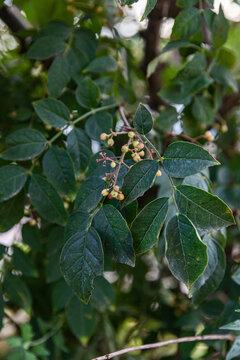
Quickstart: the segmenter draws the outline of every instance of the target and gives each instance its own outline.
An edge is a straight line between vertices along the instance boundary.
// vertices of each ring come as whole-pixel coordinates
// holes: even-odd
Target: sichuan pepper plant
[[[208,334],[215,342],[206,345],[204,355],[192,353],[194,345],[169,352],[151,352],[150,359],[166,355],[181,359],[209,356],[224,358],[230,347],[227,342],[217,340],[235,340],[232,331],[240,331],[238,316],[239,272],[231,257],[239,234],[239,186],[239,156],[238,83],[231,73],[238,70],[232,44],[237,41],[221,8],[218,14],[212,11],[212,1],[171,1],[168,17],[175,19],[170,38],[142,68],[136,55],[140,42],[145,61],[150,50],[148,36],[155,14],[163,22],[164,3],[148,0],[142,21],[148,16],[148,27],[143,35],[144,47],[139,38],[124,39],[115,26],[124,16],[125,7],[138,1],[122,1],[121,5],[111,1],[68,1],[65,5],[54,2],[55,10],[45,1],[28,6],[28,1],[16,1],[26,14],[26,18],[33,26],[11,35],[11,20],[3,30],[10,36],[15,36],[19,45],[13,52],[6,51],[1,57],[2,70],[0,76],[1,89],[0,218],[0,231],[4,233],[20,222],[21,240],[0,247],[1,264],[0,316],[2,327],[8,321],[14,325],[15,332],[8,340],[8,347],[3,354],[10,360],[19,359],[87,359],[131,345],[159,341],[159,338],[204,335]],[[240,354],[238,337],[227,356],[228,360]],[[14,315],[19,309],[24,309],[26,318],[23,324],[16,322]],[[155,269],[155,278],[149,281],[149,269]],[[145,359],[144,355],[136,353],[131,359]],[[153,94],[153,78],[160,83]],[[158,44],[159,36],[157,32],[153,35]],[[112,36],[103,35],[108,30]]]

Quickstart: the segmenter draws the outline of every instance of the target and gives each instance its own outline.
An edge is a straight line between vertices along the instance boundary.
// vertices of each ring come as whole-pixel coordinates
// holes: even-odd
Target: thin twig
[[[119,107],[119,111],[122,119],[124,123],[127,127],[131,128],[131,126],[127,119],[125,115],[123,106],[120,105]]]
[[[91,360],[107,360],[112,358],[118,356],[131,352],[142,350],[158,348],[172,344],[188,342],[202,341],[215,340],[223,340],[234,341],[236,337],[234,335],[230,334],[222,335],[224,334],[216,334],[212,335],[195,336],[189,337],[184,337],[176,339],[149,344],[142,345],[134,347],[132,347],[124,349],[104,355],[93,359]]]

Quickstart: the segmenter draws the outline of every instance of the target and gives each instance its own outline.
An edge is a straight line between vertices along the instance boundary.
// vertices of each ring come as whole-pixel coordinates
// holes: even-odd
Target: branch
[[[27,20],[21,13],[18,7],[13,5],[14,6],[8,6],[4,4],[0,9],[0,17],[11,30],[14,33],[22,30],[26,30],[33,29],[31,25]]]
[[[117,356],[125,354],[130,352],[142,350],[158,348],[172,344],[188,342],[202,341],[213,340],[223,340],[234,341],[236,337],[233,335],[229,334],[223,335],[219,334],[216,334],[212,335],[195,336],[189,337],[184,337],[176,339],[149,344],[123,349],[115,352],[111,353],[92,359],[93,360],[107,360]]]

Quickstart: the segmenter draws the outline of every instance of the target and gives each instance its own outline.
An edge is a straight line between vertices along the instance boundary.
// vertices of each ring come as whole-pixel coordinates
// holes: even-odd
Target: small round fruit
[[[138,150],[142,150],[144,148],[144,144],[143,143],[139,143],[137,147]]]
[[[117,198],[118,194],[118,192],[117,192],[113,190],[114,191],[111,191],[110,195],[111,194],[113,198]]]
[[[127,145],[123,145],[121,149],[122,153],[126,153],[130,150],[129,149]]]
[[[157,177],[159,177],[163,174],[162,173],[159,169],[156,174]]]
[[[100,138],[103,142],[104,141],[107,140],[108,136],[106,133],[101,133]]]
[[[114,145],[114,141],[111,137],[110,140],[109,138],[107,142],[109,146],[113,146]]]
[[[118,185],[115,185],[113,188],[114,191],[119,192],[120,188]]]
[[[47,124],[46,123],[45,128],[47,131],[51,131],[52,130],[52,126]]]
[[[33,227],[34,226],[36,226],[37,222],[35,219],[30,219],[29,224],[29,225]]]
[[[124,200],[124,194],[120,193],[120,195],[119,193],[117,199],[121,201]]]
[[[116,167],[116,163],[114,162],[115,161],[111,162],[111,167],[114,168]]]
[[[137,154],[141,157],[142,157],[146,154],[145,153],[143,150],[141,151]]]
[[[205,134],[205,138],[209,141],[214,141],[214,138],[211,132],[210,131],[206,131]]]
[[[102,190],[101,194],[104,196],[108,196],[109,194],[109,189],[105,189],[103,190]]]
[[[134,140],[133,143],[134,148],[136,148],[138,146],[139,142],[138,140]]]
[[[222,133],[226,133],[228,130],[228,126],[225,124],[224,123],[221,127],[221,129]]]
[[[64,202],[64,207],[67,211],[69,207],[69,203],[68,202]]]
[[[135,135],[136,134],[132,131],[130,131],[129,133],[128,131],[128,136],[129,138],[133,138]]]
[[[139,162],[141,160],[140,156],[136,154],[133,158],[133,159],[135,162]]]
[[[30,214],[30,210],[28,209],[24,209],[24,214],[25,216],[29,216]]]

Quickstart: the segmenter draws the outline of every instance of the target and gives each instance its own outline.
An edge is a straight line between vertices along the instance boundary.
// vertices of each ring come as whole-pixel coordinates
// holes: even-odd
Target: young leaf
[[[91,304],[86,305],[79,301],[77,297],[73,297],[68,305],[66,314],[67,318],[67,322],[73,334],[81,341],[81,338],[85,339],[85,340],[92,336],[96,326],[97,321],[96,316]]]
[[[109,113],[105,112],[101,112],[95,114],[88,118],[85,125],[85,129],[87,134],[90,138],[95,140],[100,141],[100,137],[101,133],[105,133],[109,134],[113,126],[113,121],[112,117]]]
[[[151,114],[143,104],[139,104],[139,105],[133,119],[135,129],[141,134],[145,135],[151,131],[153,124],[153,122]]]
[[[36,130],[28,128],[22,128],[17,130],[9,135],[6,139],[7,145],[9,146],[1,155],[2,158],[6,160],[28,160],[33,158],[41,153],[44,149],[46,147],[47,141],[43,134]]]
[[[154,8],[157,2],[157,0],[147,0],[147,2],[145,10],[143,15],[141,19],[141,21],[145,19]]]
[[[33,174],[31,178],[29,188],[29,192],[31,199],[32,204],[43,218],[50,222],[59,224],[60,225],[65,225],[67,218],[67,214],[64,208],[62,200],[56,191],[50,183],[40,175]]]
[[[62,127],[66,125],[69,121],[70,119],[70,113],[68,109],[65,104],[58,100],[51,98],[47,98],[38,101],[33,104],[33,106],[37,114],[40,118],[42,121],[51,126],[56,127]]]
[[[124,182],[123,186],[122,191],[125,197],[121,206],[125,206],[144,194],[152,185],[158,170],[158,165],[157,161],[151,160],[142,160],[131,167],[130,169],[124,178]]]
[[[101,199],[102,197],[102,193],[101,195],[102,190],[106,187],[105,181],[98,177],[94,176],[90,177],[82,183],[78,192],[75,200],[74,207],[75,210],[88,211],[88,212],[95,208]]]
[[[141,212],[137,216],[133,222],[131,226],[131,230],[133,238],[135,251],[137,254],[145,252],[151,248],[157,241],[162,227],[166,218],[167,213],[168,209],[168,198],[160,198],[155,200],[154,200],[145,206]]]
[[[208,252],[208,264],[203,274],[199,278],[193,285],[190,291],[193,295],[192,299],[194,304],[197,305],[201,303],[204,299],[218,288],[223,279],[225,273],[226,263],[226,258],[224,250],[219,242],[208,236],[204,236],[204,242],[207,246]]]
[[[25,169],[19,166],[13,165],[8,165],[0,168],[0,202],[8,199],[14,196],[18,193],[20,192],[26,181],[27,177],[27,173]]]
[[[197,173],[210,166],[219,165],[219,163],[216,159],[212,157],[208,151],[204,149],[200,146],[187,142],[182,141],[178,141],[169,145],[164,154],[163,159],[163,167],[167,174],[174,177],[179,178],[183,178],[190,175]]]
[[[0,232],[3,232],[8,230],[16,224],[21,220],[24,214],[25,195],[24,192],[20,192],[18,195],[8,200],[1,203],[0,204]]]
[[[97,85],[89,78],[84,78],[79,84],[76,91],[76,99],[80,106],[87,109],[94,109],[98,104],[100,100],[100,91]]]
[[[26,310],[26,312],[30,315],[32,303],[32,298],[29,290],[27,286],[19,276],[16,276],[9,273],[5,276],[4,281],[4,289],[11,300],[12,301],[16,304],[22,308]]]
[[[188,8],[188,9],[181,11],[176,18],[174,24],[172,32],[171,38],[175,40],[182,39],[180,40],[187,39],[194,34],[200,29],[201,25],[201,17],[200,10],[195,8]]]
[[[232,212],[224,202],[217,197],[201,189],[196,188],[192,186],[184,185],[180,185],[175,188],[175,196],[176,202],[180,212],[187,216],[195,225],[199,229],[206,231],[216,230],[225,227],[229,226],[235,223],[233,217]]]
[[[44,172],[48,179],[51,184],[61,193],[65,195],[68,195],[75,192],[75,188],[76,186],[74,170],[72,161],[67,151],[63,149],[58,148],[57,146],[53,145],[45,154],[42,161],[43,167]]]
[[[85,170],[89,162],[89,160],[92,154],[91,143],[91,141],[82,129],[77,129],[79,128],[74,127],[72,131],[68,134],[67,139],[67,149],[73,161],[74,166],[76,173],[78,173]]]
[[[93,287],[93,279],[97,276],[102,275],[103,269],[103,252],[100,238],[97,232],[92,227],[87,231],[79,232],[72,236],[63,247],[60,259],[60,268],[66,281],[73,291],[83,302],[87,303],[91,295]]]
[[[98,232],[102,240],[107,254],[112,258],[121,263],[129,265],[134,266],[135,262],[135,258],[133,248],[133,242],[131,233],[128,227],[126,222],[119,211],[115,207],[111,205],[104,205],[97,213],[94,218],[94,227]]]
[[[166,230],[166,256],[169,263],[169,266],[172,273],[176,278],[184,283],[189,287],[200,277],[207,265],[208,260],[207,255],[207,247],[201,240],[193,224],[185,215],[178,214],[169,221]]]
[[[45,36],[36,40],[30,47],[27,52],[27,57],[28,59],[41,60],[47,59],[64,51],[66,47],[66,43],[60,38],[55,36]]]
[[[58,97],[61,95],[62,91],[67,85],[70,80],[70,72],[69,65],[67,59],[63,56],[58,56],[60,57],[56,57],[52,63],[48,72],[48,80],[47,84],[48,90],[48,94],[51,96]]]

